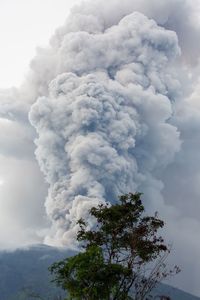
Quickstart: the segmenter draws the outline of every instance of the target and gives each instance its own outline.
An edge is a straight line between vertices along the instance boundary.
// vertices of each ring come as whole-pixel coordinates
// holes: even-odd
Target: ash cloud
[[[95,34],[84,31],[73,32],[66,35],[59,50],[59,56],[62,65],[68,72],[57,76],[49,85],[49,97],[40,97],[30,110],[30,121],[35,127],[38,134],[36,155],[40,165],[50,185],[49,193],[46,203],[47,212],[53,221],[53,235],[47,241],[54,239],[56,244],[71,246],[73,242],[77,219],[84,214],[92,206],[100,201],[114,201],[120,194],[140,189],[144,186],[150,186],[149,181],[157,181],[153,174],[157,169],[162,168],[172,161],[175,154],[180,148],[179,131],[169,121],[173,113],[173,107],[172,102],[175,95],[174,86],[176,82],[168,69],[171,60],[179,54],[179,49],[176,34],[157,26],[155,22],[136,11],[120,20],[119,24],[112,26],[102,33]]]

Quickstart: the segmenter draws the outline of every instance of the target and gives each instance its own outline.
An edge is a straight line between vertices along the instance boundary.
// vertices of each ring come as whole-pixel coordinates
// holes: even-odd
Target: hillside
[[[42,245],[34,246],[28,249],[20,249],[13,252],[0,252],[0,300],[32,300],[37,298],[33,297],[38,294],[44,300],[57,300],[57,297],[63,295],[62,291],[55,287],[51,282],[51,277],[48,271],[48,268],[52,263],[72,254],[69,250],[67,253],[51,247]],[[200,300],[199,298],[167,285],[161,284],[155,292],[155,295],[166,295],[170,296],[172,300]]]
[[[23,249],[17,250],[13,252],[0,252],[0,290],[1,300],[31,300],[36,298],[29,296],[31,294],[35,295],[39,295],[46,300],[53,299],[53,297],[61,294],[61,291],[54,286],[51,282],[51,277],[48,271],[48,267],[54,262],[61,259],[65,256],[64,252],[58,250],[47,246],[43,246],[39,246],[35,246],[28,249]]]

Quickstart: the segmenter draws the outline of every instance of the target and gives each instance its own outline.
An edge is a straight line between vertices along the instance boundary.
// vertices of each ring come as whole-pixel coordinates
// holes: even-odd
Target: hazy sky
[[[27,71],[31,59],[35,53],[35,48],[38,46],[43,46],[47,45],[49,39],[57,27],[63,24],[69,12],[71,6],[81,1],[77,0],[36,0],[32,1],[22,0],[0,0],[0,43],[1,47],[0,52],[0,88],[6,88],[12,86],[18,86],[22,81]]]
[[[71,6],[79,2],[79,0],[36,0],[32,1],[20,0],[4,0],[0,2],[0,96],[0,116],[1,133],[0,146],[0,208],[1,212],[0,223],[0,248],[9,248],[17,245],[35,242],[35,232],[46,224],[44,206],[44,201],[47,191],[44,181],[34,156],[33,132],[30,128],[29,122],[21,123],[17,125],[4,114],[7,104],[7,100],[12,103],[11,106],[21,98],[16,92],[8,88],[20,86],[24,81],[29,68],[30,62],[36,53],[36,47],[48,45],[48,41],[53,34],[56,28],[64,24],[69,13]],[[25,104],[28,100],[29,90],[25,97]],[[33,232],[29,227],[30,223],[34,228]],[[27,120],[27,110],[24,115]],[[13,236],[9,240],[7,236]],[[8,99],[11,95],[11,102]]]

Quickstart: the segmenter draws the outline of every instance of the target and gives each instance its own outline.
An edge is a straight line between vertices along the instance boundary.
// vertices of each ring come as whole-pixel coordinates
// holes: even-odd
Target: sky
[[[114,202],[118,195],[128,192],[140,191],[144,193],[144,202],[148,212],[158,211],[166,223],[165,237],[173,245],[170,261],[179,265],[182,271],[171,283],[196,295],[200,295],[199,281],[200,273],[199,255],[200,251],[199,227],[200,193],[200,107],[199,103],[200,85],[200,0],[150,0],[124,0],[122,5],[121,0],[99,0],[87,1],[77,6],[69,13],[70,6],[81,1],[34,1],[0,1],[0,34],[1,38],[0,73],[0,229],[0,249],[11,249],[34,243],[45,243],[55,246],[73,247],[77,227],[75,221],[81,217],[88,217],[87,212],[90,207],[106,201]]]
[[[28,123],[17,125],[8,118],[2,117],[0,120],[2,130],[1,141],[1,150],[0,159],[1,163],[0,178],[0,205],[1,209],[0,234],[0,248],[3,249],[19,247],[28,244],[42,241],[45,229],[42,228],[47,225],[44,206],[44,200],[47,193],[47,187],[45,184],[34,155],[33,132],[30,132],[30,127]],[[65,21],[70,11],[70,7],[80,1],[57,0],[59,1],[49,0],[38,1],[12,0],[4,1],[0,1],[0,34],[1,38],[0,73],[0,91],[2,103],[6,97],[10,94],[17,97],[14,90],[24,82],[30,67],[30,62],[35,55],[37,47],[47,46],[51,37],[58,26],[61,26]],[[4,110],[2,104],[1,114]],[[7,236],[13,236],[9,240]]]
[[[74,0],[57,0],[59,1],[51,0],[34,1],[18,0],[7,0],[9,1],[2,0],[0,3],[0,32],[1,40],[0,73],[0,88],[5,88],[13,86],[19,86],[22,82],[27,72],[30,61],[35,54],[36,47],[47,45],[49,40],[56,28],[64,22],[69,12],[71,6],[80,1]]]

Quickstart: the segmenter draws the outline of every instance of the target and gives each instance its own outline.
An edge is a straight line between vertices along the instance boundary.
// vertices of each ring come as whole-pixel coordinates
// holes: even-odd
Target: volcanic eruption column
[[[30,120],[38,132],[36,157],[49,185],[49,190],[46,202],[46,211],[52,222],[52,230],[45,242],[57,245],[71,246],[76,232],[76,221],[81,217],[86,217],[89,208],[101,202],[108,201],[113,202],[121,194],[128,192],[140,191],[144,192],[151,188],[151,192],[145,195],[149,203],[162,202],[161,190],[163,186],[156,174],[170,163],[181,144],[178,130],[170,121],[173,114],[173,104],[179,85],[171,70],[173,61],[180,53],[175,33],[158,26],[154,21],[139,13],[135,12],[122,18],[117,24],[104,28],[101,20],[89,15],[80,15],[78,24],[76,17],[70,25],[70,30],[60,35],[58,41],[54,46],[56,66],[62,71],[50,82],[47,96],[40,97],[31,109]]]

